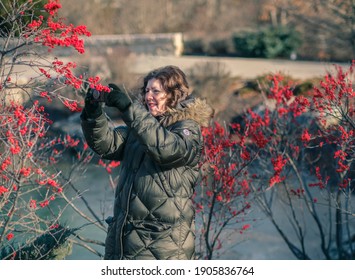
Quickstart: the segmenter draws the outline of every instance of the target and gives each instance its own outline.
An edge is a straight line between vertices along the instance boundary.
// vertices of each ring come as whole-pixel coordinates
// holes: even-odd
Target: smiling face
[[[167,93],[162,86],[160,80],[153,78],[149,80],[145,89],[145,102],[149,111],[153,116],[157,116],[163,114],[167,109]]]
[[[140,89],[140,93],[143,103],[154,117],[164,114],[169,108],[175,108],[182,101],[186,99],[189,94],[189,86],[184,72],[175,66],[169,65],[164,67],[158,68],[151,71],[143,78],[143,83]]]

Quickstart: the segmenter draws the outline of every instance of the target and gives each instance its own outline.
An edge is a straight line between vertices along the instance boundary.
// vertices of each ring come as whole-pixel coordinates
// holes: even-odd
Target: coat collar
[[[199,98],[189,98],[179,103],[177,107],[168,109],[159,119],[161,124],[166,127],[171,125],[179,121],[190,119],[196,121],[200,126],[205,127],[209,126],[210,121],[213,116],[214,112],[212,108],[207,102],[206,100]]]

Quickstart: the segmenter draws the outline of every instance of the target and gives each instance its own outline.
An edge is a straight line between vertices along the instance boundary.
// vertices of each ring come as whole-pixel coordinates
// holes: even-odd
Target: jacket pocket
[[[140,223],[135,225],[134,228],[141,237],[143,239],[149,240],[153,242],[157,240],[165,238],[170,235],[172,231],[171,226],[156,222],[145,222],[147,221]]]

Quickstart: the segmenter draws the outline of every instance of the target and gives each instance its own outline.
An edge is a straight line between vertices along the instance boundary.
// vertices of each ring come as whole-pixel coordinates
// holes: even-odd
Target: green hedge
[[[206,39],[202,38],[191,38],[184,41],[184,54],[189,55],[236,56],[245,57],[276,58],[290,58],[291,54],[296,53],[301,44],[300,34],[293,29],[286,26],[279,27],[268,27],[253,31],[244,31],[231,35],[231,37],[225,38]]]
[[[269,27],[256,31],[248,32],[244,32],[238,33],[233,35],[233,42],[234,50],[237,56],[248,57],[275,58],[289,58],[291,54],[297,50],[301,43],[300,36],[294,29],[283,26],[284,27]]]

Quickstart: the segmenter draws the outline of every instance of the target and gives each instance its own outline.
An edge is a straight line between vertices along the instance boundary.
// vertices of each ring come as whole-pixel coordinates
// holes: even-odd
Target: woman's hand
[[[111,83],[109,87],[113,89],[108,93],[106,99],[105,104],[110,107],[114,107],[118,108],[122,113],[124,111],[131,105],[132,101],[128,94],[125,90],[123,90],[116,85]]]
[[[92,90],[90,87],[87,91],[87,93],[85,99],[85,105],[84,110],[87,118],[92,118],[92,119],[96,118],[102,114],[102,104],[99,102],[94,101],[92,97]]]

